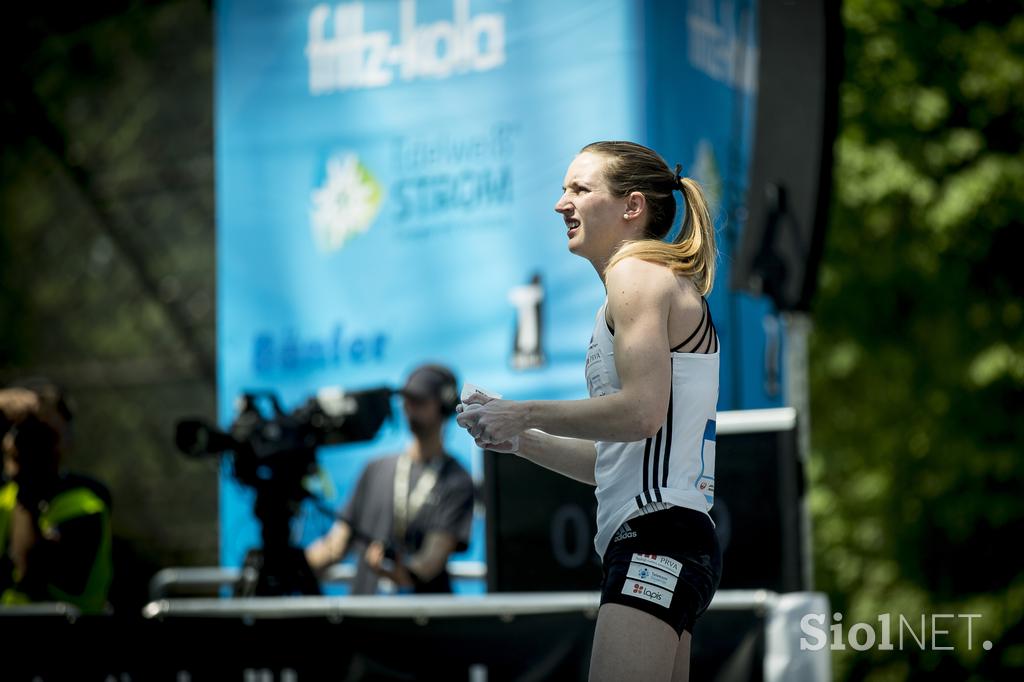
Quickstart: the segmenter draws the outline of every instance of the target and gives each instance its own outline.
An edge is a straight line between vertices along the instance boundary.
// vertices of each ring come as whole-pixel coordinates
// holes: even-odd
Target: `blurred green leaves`
[[[1024,20],[1023,4],[945,1],[848,0],[843,6],[846,68],[841,92],[841,125],[836,147],[833,205],[814,316],[811,368],[813,425],[810,507],[814,519],[817,579],[849,621],[876,622],[878,614],[979,613],[973,650],[958,645],[954,651],[845,651],[834,654],[839,680],[1006,679],[1024,675],[1024,564],[1015,550],[1024,534],[1024,269]],[[978,648],[984,638],[994,642],[991,652]]]
[[[173,422],[185,415],[213,417],[214,295],[212,118],[212,16],[202,0],[155,3],[135,0],[104,0],[55,8],[54,3],[18,4],[0,27],[0,46],[8,66],[0,110],[2,145],[0,203],[0,383],[20,376],[45,374],[67,386],[77,406],[75,449],[69,466],[102,478],[113,490],[117,605],[130,613],[145,599],[149,574],[162,565],[217,562],[216,465],[184,459],[173,447]]]

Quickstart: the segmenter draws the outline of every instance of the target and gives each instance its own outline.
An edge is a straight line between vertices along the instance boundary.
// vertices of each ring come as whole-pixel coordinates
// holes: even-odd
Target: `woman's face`
[[[610,193],[604,179],[605,156],[584,151],[575,157],[567,170],[563,183],[563,193],[553,209],[565,219],[569,251],[592,261],[603,261],[609,259],[621,242],[629,237],[623,215],[626,209],[626,200]]]

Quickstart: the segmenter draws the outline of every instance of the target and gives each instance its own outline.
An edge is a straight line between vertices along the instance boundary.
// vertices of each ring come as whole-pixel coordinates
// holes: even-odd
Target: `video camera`
[[[380,388],[348,393],[336,388],[319,390],[291,413],[284,412],[276,395],[269,391],[246,392],[238,398],[238,413],[228,432],[221,431],[198,419],[180,420],[177,425],[175,440],[178,448],[184,453],[196,457],[232,452],[235,477],[242,483],[255,488],[270,480],[284,481],[296,478],[300,482],[303,477],[315,471],[315,449],[319,446],[371,440],[391,413],[390,399],[393,392],[391,388]],[[272,406],[272,416],[264,416],[259,405],[262,398]]]
[[[383,387],[349,393],[337,388],[322,389],[290,413],[284,412],[276,395],[270,391],[247,392],[239,396],[237,416],[227,431],[221,431],[200,419],[185,419],[176,424],[175,444],[185,454],[196,457],[232,454],[232,466],[235,479],[256,491],[254,512],[261,525],[263,551],[251,550],[245,559],[246,567],[255,569],[256,581],[248,579],[246,570],[235,594],[245,595],[319,594],[319,586],[300,549],[290,544],[290,522],[304,500],[312,496],[304,486],[304,479],[317,471],[316,450],[319,446],[372,440],[391,413],[392,388]],[[268,416],[259,408],[265,400],[273,410]]]

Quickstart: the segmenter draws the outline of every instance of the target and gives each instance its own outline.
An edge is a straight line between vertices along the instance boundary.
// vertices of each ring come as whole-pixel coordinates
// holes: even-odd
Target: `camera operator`
[[[72,413],[68,402],[58,386],[44,380],[32,380],[14,388],[0,389],[0,444],[2,448],[4,482],[0,490],[0,591],[5,605],[44,601],[62,601],[75,605],[85,612],[99,612],[105,607],[112,575],[109,493],[103,485],[87,477],[60,471],[61,458],[71,449]]]
[[[428,364],[416,368],[409,376],[402,391],[404,411],[414,439],[403,453],[371,461],[363,471],[349,501],[329,532],[305,549],[309,565],[318,573],[342,559],[350,547],[360,554],[357,571],[351,586],[352,595],[393,591],[424,593],[451,592],[450,577],[446,569],[448,556],[467,547],[471,527],[474,491],[471,477],[461,465],[443,449],[442,427],[455,412],[458,401],[457,381],[452,371],[442,365]]]

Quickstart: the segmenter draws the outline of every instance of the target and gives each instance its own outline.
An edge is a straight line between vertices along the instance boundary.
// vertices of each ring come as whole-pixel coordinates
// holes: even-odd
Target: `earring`
[[[627,220],[629,219],[629,215],[628,213],[624,213],[623,216],[623,218]]]

